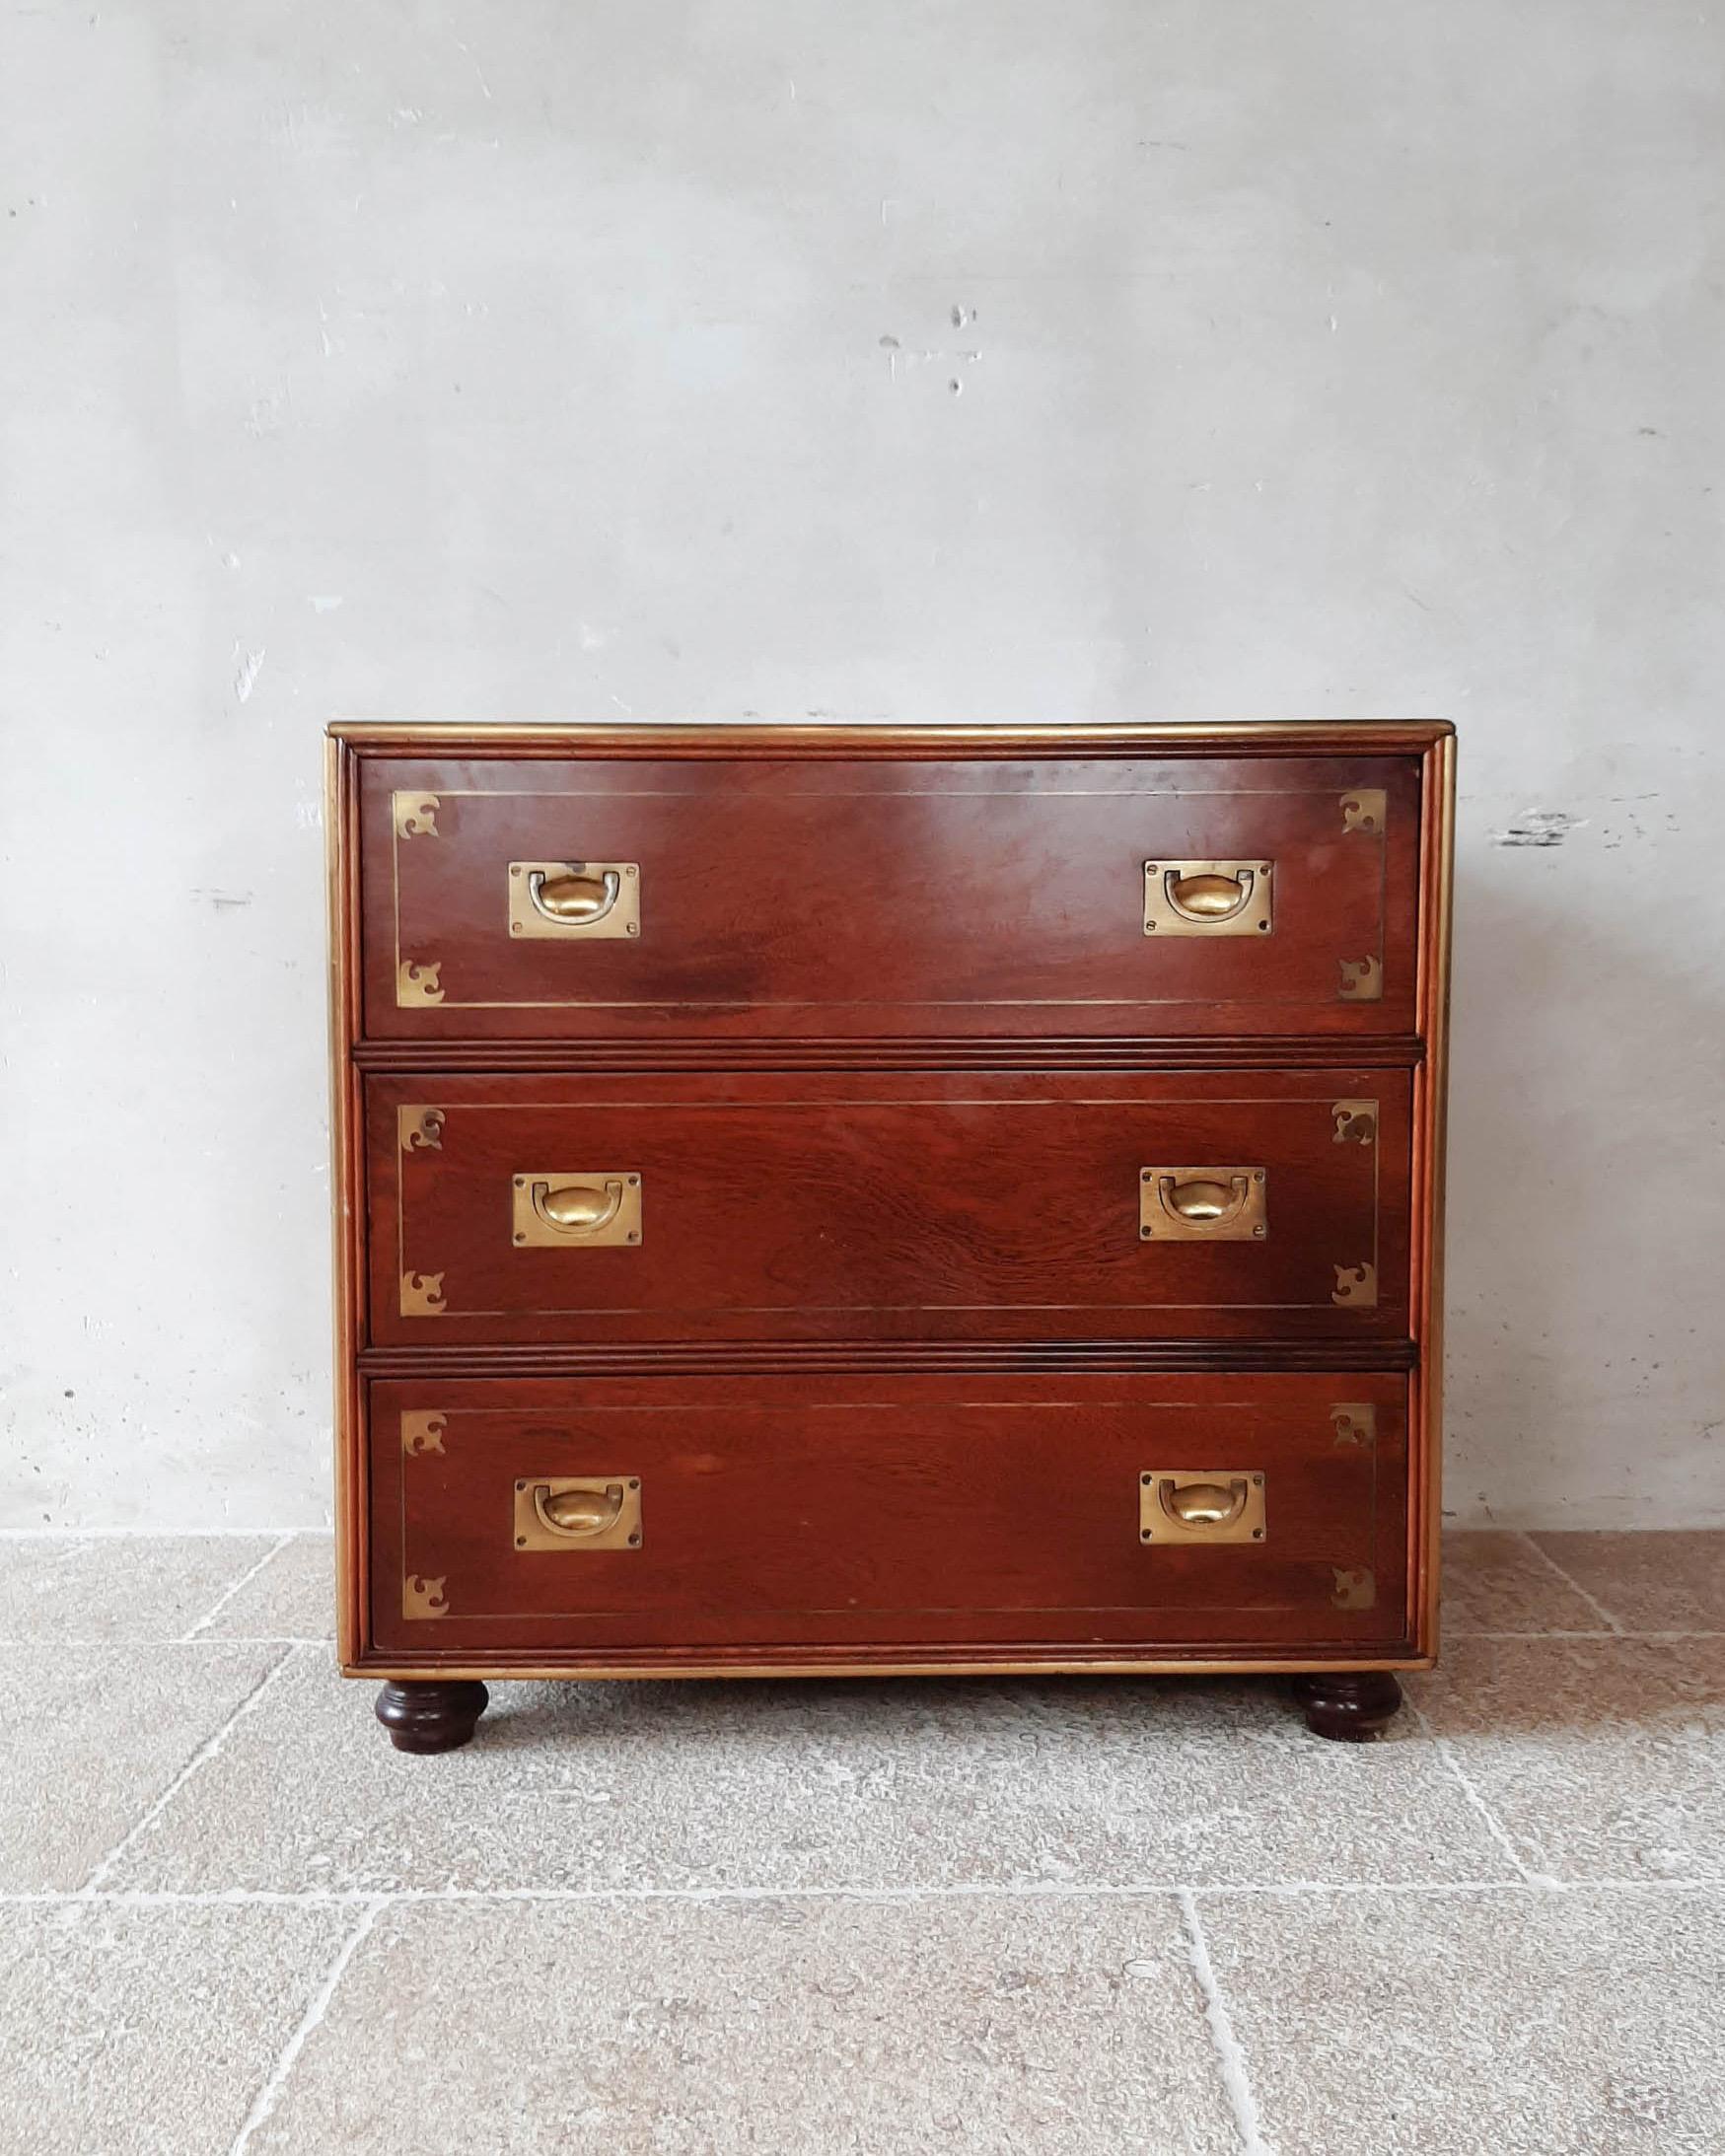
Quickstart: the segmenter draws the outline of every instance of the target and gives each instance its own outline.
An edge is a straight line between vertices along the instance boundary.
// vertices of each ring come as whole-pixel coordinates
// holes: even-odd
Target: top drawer
[[[359,783],[365,1031],[370,1038],[907,1038],[1406,1034],[1414,1030],[1420,774],[1417,755],[772,760],[365,756]]]

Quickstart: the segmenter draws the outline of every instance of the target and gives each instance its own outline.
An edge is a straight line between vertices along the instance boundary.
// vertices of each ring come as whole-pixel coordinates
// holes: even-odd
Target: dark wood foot
[[[1308,1729],[1322,1737],[1335,1741],[1364,1742],[1378,1738],[1402,1704],[1402,1689],[1395,1676],[1386,1672],[1337,1672],[1303,1676],[1294,1681],[1294,1694],[1304,1709]]]
[[[376,1718],[387,1728],[395,1749],[414,1754],[436,1754],[460,1748],[471,1739],[478,1720],[488,1702],[487,1687],[476,1681],[390,1681],[383,1685],[375,1705]]]

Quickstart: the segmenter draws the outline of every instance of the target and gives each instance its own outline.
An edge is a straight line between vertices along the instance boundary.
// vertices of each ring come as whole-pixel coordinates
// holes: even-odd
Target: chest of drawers
[[[440,1751],[470,1737],[491,1676],[610,1677],[969,1671],[1287,1672],[1321,1735],[1372,1736],[1435,1650],[1440,1200],[1454,739],[1442,724],[971,728],[347,726],[329,739],[340,1654],[345,1673],[384,1679],[377,1712],[402,1750]]]

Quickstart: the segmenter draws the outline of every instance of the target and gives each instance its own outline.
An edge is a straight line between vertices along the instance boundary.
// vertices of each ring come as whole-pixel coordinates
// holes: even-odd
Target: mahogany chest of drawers
[[[470,1737],[490,1678],[984,1671],[1287,1672],[1322,1735],[1372,1736],[1435,1650],[1441,1144],[1453,775],[1452,730],[1426,723],[1020,728],[335,726],[329,744],[341,1666],[386,1680],[377,1711],[403,1750],[440,1751]]]

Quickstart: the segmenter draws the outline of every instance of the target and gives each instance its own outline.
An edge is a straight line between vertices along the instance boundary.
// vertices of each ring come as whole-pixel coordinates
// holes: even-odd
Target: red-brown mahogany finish
[[[1406,757],[1291,758],[1271,764],[1238,758],[1088,760],[1077,755],[1025,761],[683,763],[585,758],[527,766],[504,759],[368,762],[361,780],[366,1031],[371,1038],[740,1039],[1188,1034],[1373,1034],[1411,1030],[1415,989],[1411,923],[1417,869],[1418,767]],[[510,934],[510,866],[563,860],[627,863],[637,871],[639,933],[585,942]],[[1203,938],[1144,932],[1145,867],[1223,859],[1269,865],[1270,924],[1260,933]],[[1368,968],[1369,997],[1342,999],[1343,968]],[[402,967],[424,992],[404,1005],[396,997]]]
[[[375,1079],[367,1086],[373,1342],[405,1345],[759,1337],[1021,1338],[1328,1334],[1352,1340],[1407,1335],[1408,1079],[1404,1071],[980,1077],[520,1078]],[[512,1186],[547,1177],[640,1177],[638,1243],[515,1245]],[[1239,1240],[1180,1239],[1156,1203],[1166,1173],[1209,1165],[1261,1178],[1263,1219]],[[1147,1177],[1154,1218],[1145,1235],[1139,1217]]]
[[[1453,741],[1439,724],[1231,728],[333,728],[329,763],[342,1667],[393,1680],[380,1709],[398,1744],[434,1751],[465,1740],[490,1675],[794,1674],[946,1669],[1284,1670],[1323,1678],[1305,1703],[1321,1735],[1373,1735],[1395,1706],[1389,1671],[1428,1664],[1435,1645],[1441,1134]]]
[[[1011,1649],[1035,1640],[1076,1657],[1310,1644],[1406,1654],[1411,1630],[1405,1591],[1405,1379],[1355,1372],[1327,1376],[1039,1377],[973,1383],[765,1379],[748,1382],[429,1380],[373,1385],[369,1412],[376,1546],[375,1638],[397,1658],[459,1649],[477,1662],[531,1634],[535,1649],[610,1663],[657,1649]],[[517,1547],[514,1523],[519,1482],[565,1478],[639,1484],[640,1542],[608,1547]],[[1261,1476],[1264,1532],[1259,1541],[1194,1544],[1141,1530],[1142,1476],[1172,1471],[1222,1481]]]

